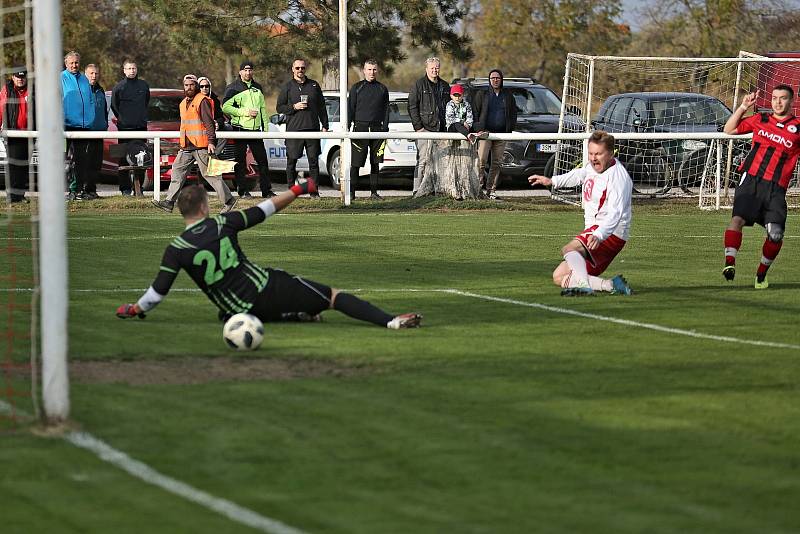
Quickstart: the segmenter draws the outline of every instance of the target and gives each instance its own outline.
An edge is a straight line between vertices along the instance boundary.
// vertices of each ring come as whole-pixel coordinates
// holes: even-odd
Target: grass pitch
[[[318,533],[671,532],[797,532],[800,488],[800,335],[795,324],[800,308],[800,244],[797,214],[790,215],[786,243],[769,276],[770,290],[751,288],[764,234],[761,229],[746,229],[736,282],[728,285],[721,276],[722,235],[728,213],[700,213],[693,207],[635,206],[632,238],[607,275],[624,272],[637,294],[565,300],[549,279],[561,246],[582,227],[581,212],[548,203],[507,203],[511,209],[456,209],[450,203],[362,205],[348,211],[328,203],[302,202],[239,236],[250,259],[354,292],[391,312],[420,311],[425,317],[420,330],[389,331],[357,322],[331,311],[319,325],[269,324],[261,350],[241,355],[226,350],[214,309],[183,273],[168,298],[143,321],[115,319],[115,306],[136,300],[155,275],[164,247],[183,228],[179,219],[130,204],[87,205],[70,214],[70,356],[72,364],[72,417],[79,427],[166,475],[303,531]],[[0,436],[2,532],[249,532],[250,528],[138,480],[63,440],[41,438],[23,428]]]

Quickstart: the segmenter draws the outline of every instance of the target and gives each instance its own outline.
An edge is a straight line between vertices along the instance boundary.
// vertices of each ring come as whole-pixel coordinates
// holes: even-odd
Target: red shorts
[[[574,238],[583,244],[587,254],[586,264],[588,275],[597,276],[603,273],[626,244],[626,241],[614,235],[609,236],[606,240],[602,241],[595,250],[590,251],[587,246],[587,242],[588,238],[597,227],[596,225],[586,229]]]

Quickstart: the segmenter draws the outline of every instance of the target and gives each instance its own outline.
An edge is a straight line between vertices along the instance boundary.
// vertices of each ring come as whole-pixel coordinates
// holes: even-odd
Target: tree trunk
[[[335,56],[329,56],[323,60],[322,69],[323,74],[321,84],[323,90],[339,90],[339,60],[338,55]]]

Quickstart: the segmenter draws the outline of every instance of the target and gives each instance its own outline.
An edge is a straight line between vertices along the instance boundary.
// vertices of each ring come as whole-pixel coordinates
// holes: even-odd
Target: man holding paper
[[[180,127],[180,149],[173,163],[170,186],[164,201],[154,200],[153,205],[167,212],[172,212],[178,195],[193,164],[197,163],[201,176],[209,183],[224,204],[221,213],[226,213],[234,207],[236,200],[220,176],[213,176],[208,173],[209,157],[214,154],[216,140],[212,106],[210,98],[199,91],[197,77],[191,73],[183,77],[183,88],[186,96],[180,105],[181,122]]]

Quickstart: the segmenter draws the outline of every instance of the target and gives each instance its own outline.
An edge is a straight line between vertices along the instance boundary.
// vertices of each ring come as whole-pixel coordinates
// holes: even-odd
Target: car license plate
[[[32,156],[30,160],[30,164],[33,165],[38,165],[38,156]]]
[[[417,148],[416,149],[416,144],[412,143],[410,143],[409,145],[408,143],[407,150],[409,152],[416,152]]]
[[[557,151],[557,144],[538,144],[537,147],[537,151],[542,152],[553,153]]]

